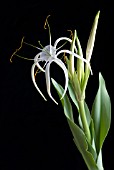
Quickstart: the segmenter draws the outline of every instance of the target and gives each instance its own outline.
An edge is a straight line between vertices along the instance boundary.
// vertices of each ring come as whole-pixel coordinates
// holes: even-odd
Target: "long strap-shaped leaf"
[[[92,146],[88,145],[85,134],[84,133],[80,127],[74,123],[72,108],[70,101],[67,95],[65,94],[64,98],[61,100],[64,111],[66,117],[70,128],[74,138],[74,141],[77,147],[82,155],[85,162],[89,170],[99,170],[99,169],[96,164],[95,157],[92,155],[93,154],[88,151],[90,150],[94,151],[93,150]],[[63,92],[63,88],[53,79],[52,80],[53,84],[56,89],[58,93],[60,98],[61,98],[61,96]],[[94,154],[95,156],[95,151]]]
[[[99,77],[99,88],[93,104],[92,109],[92,116],[94,124],[95,132],[95,142],[98,155],[101,149],[106,136],[107,136],[110,126],[111,122],[111,103],[110,98],[106,89],[105,82],[101,74],[100,72]]]

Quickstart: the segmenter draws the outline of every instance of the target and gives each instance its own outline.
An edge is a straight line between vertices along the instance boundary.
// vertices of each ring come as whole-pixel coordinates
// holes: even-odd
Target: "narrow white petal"
[[[90,69],[92,75],[92,71],[89,61],[84,58],[81,56],[79,56],[79,55],[68,50],[62,50],[60,51],[56,54],[56,58],[59,54],[63,53],[67,53],[72,55],[80,59],[84,62],[88,64],[89,69]]]
[[[36,64],[35,62],[32,66],[31,71],[31,75],[33,83],[36,88],[40,94],[44,99],[45,100],[47,100],[38,87],[36,83],[34,75],[34,71]]]
[[[39,56],[40,56],[42,52],[38,53],[34,58],[34,62],[37,62],[39,58]]]
[[[54,57],[53,60],[52,58],[48,64],[47,64],[45,72],[46,74],[46,81],[47,89],[49,96],[50,96],[54,102],[56,102],[55,99],[53,99],[52,95],[51,97],[50,87],[50,65],[53,61],[54,62],[60,66],[63,70],[65,75],[65,87],[64,92],[61,98],[61,100],[64,96],[67,90],[68,86],[68,72],[64,64],[60,59],[56,58],[56,60]]]
[[[57,39],[54,44],[54,47],[56,47],[58,43],[62,40],[65,40],[70,42],[71,44],[72,40],[69,38],[65,37],[61,37]]]
[[[57,104],[58,104],[52,96],[51,94],[50,87],[50,66],[51,62],[49,62],[46,67],[45,73],[46,79],[47,92],[50,98]]]
[[[66,67],[62,61],[60,59],[56,58],[57,59],[52,60],[56,63],[63,69],[65,77],[65,85],[64,92],[61,98],[62,99],[66,93],[68,86],[68,72]]]
[[[54,44],[54,48],[56,48],[56,47],[61,40],[64,40],[69,42],[72,43],[72,40],[69,38],[65,37],[61,37],[57,39]],[[75,45],[75,50],[77,53],[77,49]]]
[[[45,70],[41,67],[39,63],[40,59],[39,56],[43,53],[41,52],[37,54],[34,58],[34,62],[39,69],[43,72],[45,72]]]
[[[40,65],[37,61],[36,63],[35,63],[38,68],[43,72],[45,72],[45,71]]]

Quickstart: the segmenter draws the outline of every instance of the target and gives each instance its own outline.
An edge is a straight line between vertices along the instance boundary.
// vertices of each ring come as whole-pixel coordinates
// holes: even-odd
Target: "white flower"
[[[66,53],[78,58],[85,62],[90,66],[89,62],[85,59],[84,60],[83,56],[79,56],[78,54],[74,53],[69,50],[66,49],[58,51],[61,47],[60,46],[57,50],[57,47],[58,43],[62,40],[68,41],[68,42],[72,43],[72,40],[70,38],[64,37],[58,38],[55,42],[53,47],[51,44],[51,34],[50,37],[50,44],[44,47],[41,52],[40,52],[35,56],[34,60],[34,64],[32,65],[31,72],[33,82],[36,88],[43,98],[46,100],[45,96],[43,94],[36,83],[35,79],[34,72],[36,66],[43,72],[45,73],[46,81],[47,92],[51,99],[57,104],[58,104],[52,96],[51,94],[50,87],[50,66],[52,62],[54,62],[63,69],[65,77],[65,85],[64,92],[61,99],[63,98],[67,90],[68,84],[68,71],[64,63],[58,58],[59,54],[64,53],[62,54]],[[43,67],[39,63],[44,61],[45,63]],[[76,47],[75,46],[75,51],[77,51]]]
[[[58,58],[57,57],[56,48],[54,46],[48,45],[43,48],[42,52],[39,53],[35,56],[34,61],[34,65],[33,63],[31,71],[32,77],[32,79],[35,86],[38,91],[42,96],[45,100],[46,100],[46,99],[38,87],[35,80],[34,73],[35,66],[36,66],[43,72],[45,72],[46,82],[47,90],[48,94],[53,101],[57,104],[57,103],[53,97],[52,97],[50,89],[50,66],[52,62],[54,62],[63,69],[65,76],[65,89],[63,94],[62,97],[63,98],[66,92],[68,85],[68,72],[66,67],[64,63]],[[45,63],[43,67],[38,63],[42,62],[44,61]]]

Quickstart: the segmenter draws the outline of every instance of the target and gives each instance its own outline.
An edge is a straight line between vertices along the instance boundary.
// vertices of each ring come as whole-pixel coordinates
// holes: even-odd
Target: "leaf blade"
[[[111,103],[110,98],[107,91],[105,84],[105,82],[100,72],[99,75],[99,88],[93,104],[92,109],[92,117],[94,122],[95,132],[95,140],[97,152],[99,153],[99,152],[102,147],[104,141],[108,133],[110,127],[111,121]]]

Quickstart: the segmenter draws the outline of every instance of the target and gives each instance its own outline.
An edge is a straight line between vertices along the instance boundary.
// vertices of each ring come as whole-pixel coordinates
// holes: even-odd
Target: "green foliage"
[[[92,113],[91,115],[88,107],[86,103],[84,105],[86,116],[86,117],[89,127],[91,135],[91,144],[88,140],[85,133],[83,128],[79,111],[79,108],[77,100],[74,94],[73,87],[71,83],[69,83],[69,95],[76,107],[79,114],[79,125],[76,124],[73,117],[73,111],[71,103],[69,98],[67,94],[65,94],[64,98],[61,99],[61,101],[64,111],[64,113],[66,117],[71,131],[73,136],[73,139],[85,162],[89,170],[103,170],[102,159],[102,145],[110,127],[111,117],[111,108],[110,99],[105,86],[105,82],[100,73],[99,76],[99,87],[92,109]],[[64,90],[53,78],[52,80],[53,85],[56,89],[59,96],[61,98],[62,95]]]
[[[94,157],[89,151],[89,147],[90,147],[92,151],[93,150],[92,146],[88,145],[88,143],[85,135],[83,131],[79,126],[74,123],[72,107],[69,99],[66,93],[65,96],[62,100],[61,100],[64,111],[66,117],[74,139],[73,139],[77,147],[81,153],[89,169],[90,170],[92,166],[92,170],[98,170],[97,166],[95,162]],[[60,98],[61,98],[63,92],[63,88],[53,79],[52,80],[53,84],[56,89],[58,93]]]
[[[95,141],[97,152],[98,153],[100,152],[100,148],[101,149],[106,136],[109,130],[111,121],[111,105],[110,98],[106,89],[105,82],[101,74],[99,74],[99,88],[93,104],[92,111],[92,116],[94,124],[95,134]]]

